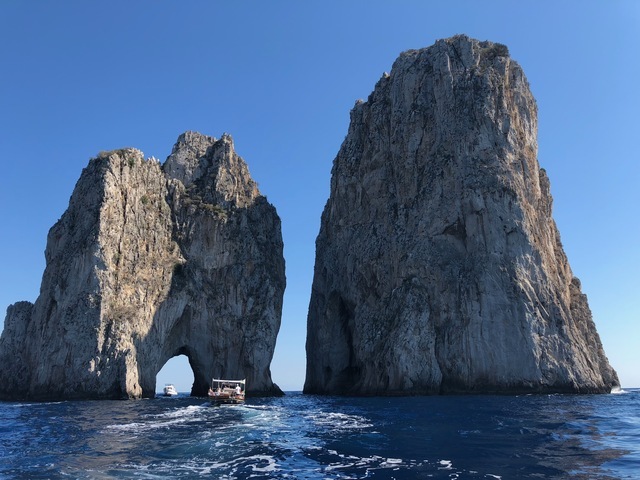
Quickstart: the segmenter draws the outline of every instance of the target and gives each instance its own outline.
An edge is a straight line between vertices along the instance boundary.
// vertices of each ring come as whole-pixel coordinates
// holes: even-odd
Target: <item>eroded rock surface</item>
[[[211,377],[246,378],[249,394],[281,394],[271,378],[270,364],[280,323],[285,282],[283,248],[279,217],[252,180],[245,162],[235,153],[231,137],[225,135],[219,140],[190,131],[180,136],[164,166],[133,148],[101,153],[84,169],[73,193],[67,211],[49,232],[46,250],[46,265],[39,297],[34,304],[23,301],[9,307],[0,343],[0,398],[134,398],[154,396],[157,373],[168,359],[180,354],[187,355],[195,377],[191,394],[205,396]]]
[[[324,210],[317,242],[315,271],[308,318],[306,393],[363,394],[474,392],[607,392],[619,382],[604,353],[584,294],[567,261],[552,214],[549,180],[537,161],[537,107],[522,70],[503,45],[456,36],[424,49],[404,52],[395,62],[390,74],[382,77],[366,102],[359,101],[352,110],[350,128],[333,165],[330,197]]]

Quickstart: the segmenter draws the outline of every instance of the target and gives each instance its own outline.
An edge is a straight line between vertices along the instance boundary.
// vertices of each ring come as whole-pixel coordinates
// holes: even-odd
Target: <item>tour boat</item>
[[[208,392],[208,396],[212,403],[217,404],[242,404],[245,400],[245,389],[246,379],[239,380],[212,379],[212,382]]]
[[[177,390],[175,389],[174,385],[170,384],[166,384],[164,387],[163,392],[164,392],[164,396],[177,396],[178,394]]]

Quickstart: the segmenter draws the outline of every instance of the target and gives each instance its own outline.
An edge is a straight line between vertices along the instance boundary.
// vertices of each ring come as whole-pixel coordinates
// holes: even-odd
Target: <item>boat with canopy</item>
[[[246,379],[240,380],[233,380],[217,379],[213,378],[208,392],[208,396],[212,403],[217,404],[241,404],[245,402],[245,395]]]

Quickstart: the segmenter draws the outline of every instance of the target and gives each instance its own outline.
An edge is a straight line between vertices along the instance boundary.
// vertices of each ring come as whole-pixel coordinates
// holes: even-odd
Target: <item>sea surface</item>
[[[135,401],[73,401],[54,403],[0,403],[0,478],[56,479],[173,478],[260,479],[543,479],[551,478],[610,479],[640,479],[640,389],[629,389],[624,393],[605,395],[452,396],[377,398],[322,397],[290,393],[280,398],[250,398],[244,406],[211,406],[206,399],[181,396]]]

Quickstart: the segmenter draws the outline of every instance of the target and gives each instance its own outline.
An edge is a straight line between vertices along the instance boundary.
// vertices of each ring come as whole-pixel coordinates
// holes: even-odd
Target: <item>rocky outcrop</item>
[[[308,318],[306,391],[310,393],[375,394],[407,394],[467,392],[607,392],[619,382],[604,353],[578,279],[573,276],[552,217],[549,180],[537,161],[537,109],[525,76],[504,45],[455,36],[425,49],[402,52],[389,74],[382,77],[366,102],[359,101],[352,110],[350,128],[333,165],[330,196],[323,213],[316,245],[316,263]]]
[[[255,394],[282,393],[273,383],[269,369],[279,327],[285,283],[283,249],[279,217],[251,179],[245,162],[235,153],[231,137],[225,135],[219,140],[190,131],[180,136],[164,166],[133,148],[101,153],[84,170],[73,192],[68,209],[49,233],[46,250],[46,267],[39,296],[35,303],[21,302],[9,307],[0,344],[0,398],[134,398],[155,396],[156,376],[167,360],[182,353],[187,356],[194,374],[193,395],[205,395],[212,377],[246,378],[249,392]]]

